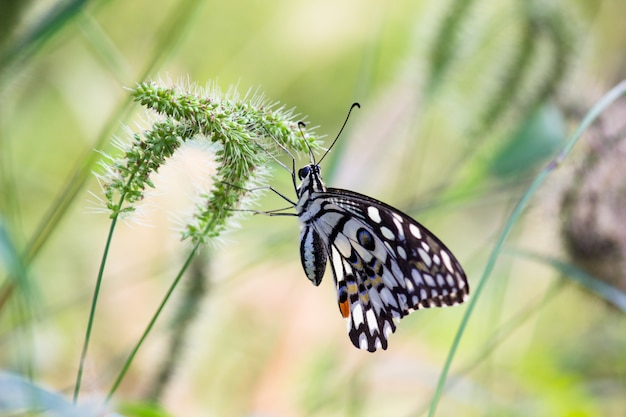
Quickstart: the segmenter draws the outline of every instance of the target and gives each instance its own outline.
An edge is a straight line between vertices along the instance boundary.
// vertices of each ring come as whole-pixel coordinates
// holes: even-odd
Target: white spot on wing
[[[367,213],[371,220],[375,222],[376,223],[380,223],[381,221],[380,213],[378,209],[377,208],[373,206],[369,206],[367,210]]]
[[[353,271],[353,269],[350,263],[346,259],[342,259],[342,262],[344,270],[346,273],[347,274],[351,274]]]
[[[389,271],[385,269],[383,272],[382,276],[383,282],[384,283],[386,287],[392,289],[397,286],[398,286],[398,284],[395,278]]]
[[[451,274],[447,274],[446,277],[447,282],[450,287],[454,288],[456,286],[456,282],[454,280],[453,276]]]
[[[380,230],[383,236],[389,240],[393,240],[395,237],[395,236],[392,230],[384,226],[380,228]]]
[[[343,281],[344,279],[343,270],[344,272],[342,260],[343,259],[340,255],[338,251],[335,247],[332,247],[332,252],[331,261],[333,265],[334,269],[334,271],[338,274],[337,279],[337,281]]]
[[[375,310],[377,314],[381,312],[385,308],[385,304],[381,298],[380,295],[379,291],[374,290],[376,289],[372,289],[368,292],[370,299],[370,301]]]
[[[397,229],[398,233],[398,239],[404,241],[405,239],[403,226],[402,228],[402,219],[395,213],[393,213],[393,221]]]
[[[440,253],[443,260],[444,264],[448,270],[448,271],[453,272],[454,272],[451,262],[451,260],[447,252],[443,250]]]
[[[338,249],[342,256],[346,258],[350,257],[352,246],[349,240],[344,234],[340,233],[339,233],[333,243],[334,246]]]
[[[422,277],[420,273],[417,269],[413,269],[411,273],[411,275],[415,283],[419,286],[423,285],[423,282]]]
[[[389,338],[388,337],[393,331],[393,330],[389,322],[390,321],[386,321],[384,326],[383,333],[385,338]]]
[[[361,334],[359,338],[359,348],[365,350],[369,349],[368,348],[368,346],[367,337],[364,335],[366,334]]]
[[[424,262],[428,268],[430,268],[432,264],[432,260],[425,250],[421,248],[418,248],[418,252],[421,258]]]
[[[323,235],[329,235],[333,230],[336,224],[343,218],[343,214],[336,212],[324,212],[323,216],[316,223],[316,227],[318,227],[318,232]]]
[[[409,227],[409,229],[412,235],[417,238],[420,239],[422,239],[422,235],[418,227],[414,224],[410,224]]]
[[[377,329],[378,329],[378,325],[376,317],[374,312],[371,308],[366,311],[366,317],[368,325],[369,331],[370,329],[370,333],[372,336]]]
[[[427,274],[424,274],[423,277],[424,281],[428,287],[434,287],[435,286],[435,282],[432,276]]]
[[[396,262],[392,262],[391,267],[391,273],[395,276],[399,283],[401,280],[401,279],[404,275],[401,270],[399,264]]]
[[[353,308],[352,313],[352,321],[354,322],[355,328],[359,328],[357,327],[364,322],[364,318],[362,306],[361,304],[358,304]]]
[[[386,305],[390,305],[394,307],[398,308],[398,305],[393,295],[389,289],[385,287],[380,292],[380,294],[381,298]]]
[[[407,303],[407,299],[405,295],[403,294],[399,294],[398,296],[398,300],[402,309],[408,309],[409,307]]]
[[[445,285],[445,281],[443,275],[441,274],[437,274],[436,279],[437,277],[437,282],[439,286],[443,286]]]
[[[465,288],[466,284],[464,280],[459,280],[458,283],[458,287],[461,289]]]
[[[400,257],[405,260],[407,259],[407,255],[406,252],[403,247],[399,246],[397,248],[397,252]]]

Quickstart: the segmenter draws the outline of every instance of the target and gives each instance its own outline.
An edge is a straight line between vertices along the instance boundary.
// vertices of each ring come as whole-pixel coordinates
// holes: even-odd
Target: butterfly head
[[[306,195],[310,196],[313,192],[322,192],[326,191],[326,187],[322,179],[319,165],[315,163],[311,163],[305,166],[298,171],[298,177],[301,182],[297,190],[297,194],[300,199]]]

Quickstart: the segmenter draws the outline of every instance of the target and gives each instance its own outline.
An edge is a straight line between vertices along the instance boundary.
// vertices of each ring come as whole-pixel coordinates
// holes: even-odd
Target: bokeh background
[[[115,155],[112,138],[125,138],[124,125],[136,131],[150,118],[140,106],[130,103],[126,88],[148,78],[174,85],[217,83],[223,90],[258,91],[302,115],[330,144],[354,100],[361,103],[323,167],[326,183],[374,196],[409,213],[437,234],[453,250],[466,269],[472,289],[479,283],[488,257],[513,208],[536,174],[551,160],[590,107],[625,75],[626,4],[621,0],[329,1],[0,1],[0,189],[2,260],[0,283],[0,366],[71,400],[95,280],[109,225],[95,175],[98,148]],[[402,320],[386,351],[371,354],[352,347],[337,309],[330,271],[319,288],[311,286],[299,264],[297,219],[251,215],[202,251],[131,367],[110,407],[126,415],[150,415],[199,416],[424,416],[466,307],[420,311]],[[538,193],[508,239],[462,338],[437,414],[441,416],[626,416],[626,284],[622,147],[626,117],[623,99],[606,112]],[[187,146],[154,177],[155,187],[137,213],[119,226],[112,241],[79,403],[104,396],[190,250],[178,233],[200,185],[210,186],[212,155],[202,146]],[[287,195],[294,196],[289,174],[276,165],[270,183]],[[257,206],[263,211],[285,206],[281,199],[269,194]]]

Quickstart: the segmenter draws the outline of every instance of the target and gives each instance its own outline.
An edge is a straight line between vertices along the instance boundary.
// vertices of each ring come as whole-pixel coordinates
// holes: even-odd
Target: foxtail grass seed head
[[[96,175],[103,187],[106,204],[112,218],[133,213],[148,188],[155,188],[151,178],[176,152],[183,143],[192,140],[213,144],[215,162],[217,166],[211,189],[201,193],[191,220],[183,228],[182,239],[190,239],[195,243],[205,243],[222,232],[233,215],[248,207],[255,198],[250,190],[267,184],[267,166],[271,159],[268,153],[276,149],[278,144],[295,152],[308,152],[309,147],[315,149],[319,147],[317,140],[307,132],[304,136],[298,128],[299,117],[293,111],[269,102],[257,92],[249,92],[241,98],[233,88],[225,95],[212,83],[203,89],[190,85],[169,87],[161,83],[144,82],[129,90],[132,98],[157,115],[151,126],[139,132],[130,132],[130,141],[124,143],[118,140],[116,144],[123,154],[117,158],[104,154],[100,164],[103,172]]]

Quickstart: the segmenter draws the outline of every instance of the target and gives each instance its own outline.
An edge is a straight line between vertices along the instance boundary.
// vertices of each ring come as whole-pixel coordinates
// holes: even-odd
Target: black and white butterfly
[[[294,205],[301,227],[300,248],[301,262],[308,279],[316,286],[321,283],[328,261],[333,273],[340,313],[347,321],[347,330],[352,343],[357,347],[371,352],[388,347],[388,336],[396,330],[396,322],[413,311],[422,308],[449,306],[462,303],[469,295],[469,287],[462,267],[450,250],[431,232],[406,214],[376,199],[348,190],[325,187],[320,170],[311,153],[311,163],[297,171],[300,185],[296,186],[295,171],[292,175],[298,198]]]

